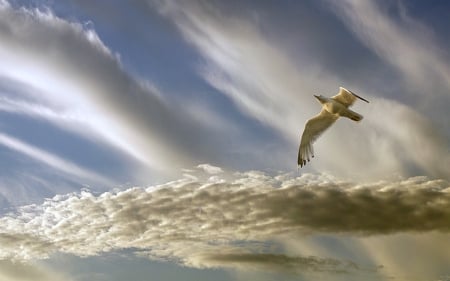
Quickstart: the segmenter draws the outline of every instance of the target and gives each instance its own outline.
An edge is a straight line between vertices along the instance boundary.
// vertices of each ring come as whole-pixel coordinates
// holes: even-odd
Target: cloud
[[[332,127],[323,141],[319,140],[315,151],[321,151],[321,155],[326,155],[322,161],[331,162],[334,171],[341,174],[346,172],[341,170],[346,169],[347,173],[360,175],[361,180],[387,178],[394,174],[409,175],[425,174],[435,178],[450,179],[450,171],[446,168],[450,163],[450,155],[448,151],[448,141],[445,137],[445,133],[437,128],[430,119],[408,106],[391,100],[383,99],[374,99],[365,115],[364,121],[356,127],[343,120]]]
[[[67,132],[76,134],[93,141],[111,145],[111,148],[126,150],[126,142],[116,137],[114,131],[101,130],[101,126],[106,126],[108,122],[99,120],[95,113],[86,108],[76,107],[46,99],[48,93],[38,89],[29,84],[23,84],[18,81],[4,77],[0,77],[0,101],[1,99],[0,111],[21,116],[25,116],[37,120],[43,120],[58,128]],[[128,150],[129,154],[138,153]]]
[[[449,247],[445,241],[448,240],[448,233],[432,232],[421,233],[406,232],[387,235],[377,235],[361,237],[329,234],[316,236],[309,236],[302,239],[295,237],[287,238],[284,246],[287,250],[287,254],[298,253],[311,254],[336,258],[343,260],[355,260],[360,265],[366,265],[366,270],[373,272],[367,274],[360,271],[362,275],[355,274],[333,275],[328,278],[319,278],[325,280],[399,280],[403,281],[412,280],[416,281],[423,280],[438,280],[449,273],[447,266],[450,260]],[[372,271],[376,269],[376,274]],[[318,278],[306,279],[313,280]]]
[[[11,259],[14,261],[23,261],[33,259],[41,259],[48,258],[50,253],[56,250],[51,242],[43,240],[39,238],[34,235],[23,233],[17,233],[11,234],[3,231],[0,234],[0,242],[2,242],[2,247],[5,251],[0,254],[0,258],[3,260]],[[8,228],[12,227],[12,225],[9,225]]]
[[[227,96],[246,114],[266,124],[273,126],[290,137],[297,137],[297,127],[298,117],[303,114],[297,110],[302,104],[301,97],[311,96],[311,93],[319,90],[314,86],[321,80],[317,77],[318,71],[313,66],[306,71],[298,68],[290,62],[290,57],[279,48],[279,46],[268,40],[253,22],[247,18],[245,13],[231,18],[221,12],[220,8],[212,4],[199,1],[188,2],[170,1],[156,1],[162,14],[173,20],[187,41],[197,48],[206,61],[205,65],[199,67],[199,71],[204,79]],[[315,112],[305,107],[306,114]],[[314,104],[313,99],[309,104]],[[285,107],[288,103],[291,107]],[[331,76],[326,78],[331,80]]]
[[[53,15],[50,11],[44,12],[22,8],[17,10],[7,4],[1,4],[0,11],[2,16],[0,37],[4,43],[0,49],[0,55],[5,62],[0,70],[2,77],[2,86],[7,85],[12,86],[2,94],[9,94],[9,107],[3,109],[17,113],[22,113],[27,110],[27,114],[58,122],[60,127],[72,128],[80,123],[94,129],[89,132],[100,135],[102,139],[139,159],[136,149],[126,142],[122,141],[116,126],[97,110],[89,101],[93,94],[103,91],[108,92],[106,81],[111,80],[119,83],[125,80],[133,84],[132,79],[122,72],[114,56],[100,40],[93,30],[84,29],[81,24],[67,22]],[[82,121],[77,124],[71,120],[62,120],[64,115],[72,115],[76,121]],[[90,68],[88,61],[96,67]],[[60,114],[60,118],[56,118],[54,114]],[[108,78],[109,75],[116,75],[115,80],[112,76]],[[44,111],[40,110],[45,107]]]
[[[80,178],[107,185],[112,185],[111,181],[105,178],[90,171],[86,170],[71,162],[60,158],[57,156],[43,150],[21,141],[8,135],[4,134],[0,132],[0,144],[25,155],[33,159],[43,163],[55,169]]]
[[[80,23],[70,22],[57,17],[49,11],[32,10],[24,8],[16,9],[5,3],[0,6],[0,37],[3,43],[0,49],[0,58],[3,62],[0,68],[0,74],[4,79],[29,89],[37,89],[38,91],[21,91],[29,95],[19,98],[9,97],[8,104],[1,108],[6,111],[22,114],[37,116],[60,126],[67,126],[71,132],[79,134],[84,137],[88,134],[115,146],[157,171],[169,173],[183,166],[194,164],[212,154],[217,153],[215,146],[222,143],[221,139],[213,134],[218,130],[209,124],[198,122],[198,111],[194,117],[187,109],[171,100],[148,81],[132,76],[125,71],[118,56],[105,46],[94,30],[87,28]],[[82,133],[73,127],[81,123],[92,129]],[[75,120],[62,120],[64,115],[75,115]],[[53,115],[62,111],[63,115],[58,118]],[[42,112],[42,104],[47,109]],[[208,135],[208,138],[198,137]]]
[[[8,112],[42,118],[61,128],[84,137],[107,142],[157,170],[176,171],[180,168],[204,162],[234,163],[238,160],[228,160],[235,150],[245,151],[241,162],[248,161],[252,166],[291,169],[296,163],[285,159],[296,153],[303,122],[318,112],[319,107],[310,94],[318,92],[328,92],[347,82],[340,79],[338,74],[328,72],[312,60],[306,58],[310,55],[302,48],[293,59],[286,46],[276,42],[259,27],[258,22],[243,11],[231,19],[212,4],[175,1],[157,1],[160,12],[175,23],[187,41],[191,43],[205,59],[204,64],[199,66],[199,73],[204,80],[224,94],[245,114],[266,125],[275,133],[283,147],[271,145],[272,154],[260,153],[261,149],[253,136],[249,139],[237,138],[242,127],[223,119],[204,104],[198,105],[194,102],[175,102],[149,82],[130,75],[124,70],[118,57],[103,43],[95,32],[79,23],[69,22],[55,16],[50,12],[22,9],[16,10],[4,3],[1,7],[0,36],[3,42],[0,53],[3,62],[0,73],[9,84],[20,84],[25,88],[19,98],[9,95],[1,109]],[[368,89],[363,85],[354,85],[353,89],[371,100],[372,104],[355,109],[367,117],[358,126],[342,119],[317,142],[317,154],[330,157],[317,157],[310,167],[322,171],[329,171],[347,177],[357,178],[359,167],[365,166],[364,178],[376,179],[385,178],[397,173],[406,176],[425,173],[433,177],[450,177],[445,167],[449,160],[446,140],[433,125],[428,115],[421,114],[413,107],[380,97],[378,91]],[[349,150],[349,142],[360,149]]]
[[[162,14],[173,21],[187,41],[193,45],[205,59],[205,63],[199,67],[199,74],[210,84],[232,100],[243,113],[269,126],[286,139],[289,145],[290,155],[295,155],[304,122],[319,112],[319,107],[312,94],[338,90],[338,86],[344,85],[366,97],[372,102],[368,105],[355,104],[356,110],[367,117],[358,125],[340,119],[317,143],[317,157],[311,164],[316,170],[327,171],[347,177],[356,178],[360,175],[365,179],[377,179],[389,177],[394,174],[412,175],[425,173],[433,177],[450,177],[446,168],[450,161],[445,128],[435,126],[435,112],[419,110],[421,104],[428,96],[419,98],[416,106],[408,106],[411,102],[405,92],[405,100],[395,101],[382,91],[382,87],[374,89],[358,83],[360,72],[354,68],[352,76],[354,80],[343,80],[339,73],[333,73],[319,65],[315,60],[306,59],[311,55],[300,41],[294,54],[288,51],[290,46],[285,46],[274,40],[264,27],[264,21],[274,20],[268,16],[254,11],[238,9],[231,4],[225,7],[201,1],[186,2],[166,0],[157,2]],[[433,62],[441,60],[434,55],[423,55],[421,43],[403,44],[397,48],[395,39],[392,44],[387,44],[385,39],[374,36],[371,40],[380,48],[397,51],[392,55],[403,62],[403,50],[401,46],[408,45],[406,62],[416,63],[415,56],[419,56],[419,63],[431,68]],[[351,26],[371,36],[371,21],[362,23],[366,17],[348,17],[357,22]],[[444,64],[439,63],[439,73],[431,72],[429,81],[434,81],[446,73]],[[442,91],[448,92],[446,87],[438,93],[430,93],[439,105],[443,103]],[[304,40],[312,40],[310,32],[300,31],[295,35]],[[351,4],[347,3],[334,6],[351,6],[353,10],[366,4]],[[278,167],[293,167],[295,160],[289,166],[284,158]],[[439,108],[438,114],[445,116],[447,109]],[[337,52],[331,44],[328,48],[329,53]],[[364,10],[354,12],[361,16],[368,11]],[[398,38],[404,38],[403,32],[399,31]],[[360,167],[364,167],[365,173],[359,173]],[[224,10],[234,12],[231,17]],[[419,75],[425,70],[419,67]],[[388,38],[397,38],[394,34]],[[402,84],[395,86],[401,88]]]
[[[198,263],[210,267],[229,267],[247,270],[272,271],[277,271],[295,273],[299,274],[311,272],[318,273],[352,273],[360,270],[359,266],[355,263],[348,261],[344,261],[328,258],[320,258],[311,256],[307,257],[294,257],[281,254],[249,253],[214,253],[216,254],[202,255],[196,258]]]
[[[448,233],[436,233],[413,235],[410,233],[383,237],[379,239],[370,238],[363,241],[363,245],[371,254],[373,259],[377,262],[385,265],[383,271],[388,276],[392,276],[398,280],[446,280],[444,276],[449,274],[448,265],[450,258],[448,247],[445,241],[448,241]],[[413,253],[420,253],[418,256]]]
[[[414,104],[423,111],[434,117],[440,123],[444,124],[449,117],[448,111],[441,107],[441,103],[448,104],[448,93],[450,89],[450,69],[445,47],[439,45],[439,40],[429,27],[409,16],[407,9],[398,2],[395,7],[369,1],[360,1],[349,0],[340,2],[328,1],[332,10],[342,21],[359,39],[365,45],[373,51],[388,64],[394,67],[402,76],[409,90],[403,92],[405,96],[414,95]]]
[[[223,173],[223,170],[219,167],[208,164],[201,164],[196,167],[199,168],[205,171],[206,173],[214,175],[214,174],[218,174]]]
[[[350,262],[318,256],[288,255],[267,246],[285,236],[301,238],[305,236],[327,234],[339,234],[357,237],[369,237],[397,233],[450,232],[450,206],[449,183],[444,180],[429,180],[423,177],[411,178],[395,182],[379,182],[363,185],[339,181],[326,175],[318,176],[306,174],[300,177],[289,175],[271,176],[257,171],[227,175],[231,179],[214,182],[199,180],[193,175],[161,185],[144,188],[134,188],[116,193],[107,192],[96,196],[88,192],[55,197],[41,205],[30,205],[0,219],[0,239],[5,240],[5,245],[12,245],[2,250],[2,257],[16,259],[44,258],[58,252],[74,254],[80,256],[91,256],[114,250],[130,248],[150,258],[175,260],[183,264],[196,267],[237,267],[284,269],[288,271],[295,267],[300,270],[326,272],[360,270],[359,266]]]
[[[0,261],[0,279],[6,281],[51,281],[72,280],[68,278],[68,277],[56,272],[49,270],[42,266],[24,263],[18,262]]]

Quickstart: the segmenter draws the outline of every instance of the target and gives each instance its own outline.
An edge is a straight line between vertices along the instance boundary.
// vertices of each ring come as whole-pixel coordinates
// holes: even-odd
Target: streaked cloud
[[[181,166],[193,164],[200,159],[206,158],[207,151],[214,152],[213,145],[220,143],[220,139],[211,134],[210,142],[197,137],[210,133],[212,126],[198,122],[198,111],[194,117],[190,111],[162,95],[155,86],[149,82],[129,74],[123,69],[118,55],[114,54],[101,40],[95,31],[86,27],[80,23],[70,22],[57,17],[48,10],[44,12],[39,10],[15,9],[7,4],[0,5],[1,22],[0,37],[3,43],[0,49],[0,57],[3,62],[0,68],[0,75],[10,81],[39,90],[39,103],[27,103],[10,97],[3,110],[18,114],[30,109],[26,114],[61,123],[69,129],[79,122],[91,129],[83,133],[72,128],[72,132],[85,136],[89,134],[99,135],[98,139],[105,141],[147,164],[152,169],[161,173],[177,171]],[[43,111],[41,105],[46,103],[63,113],[74,114],[76,120],[63,120],[64,114],[58,118],[54,116],[52,111]],[[37,92],[27,91],[35,100]]]
[[[311,273],[311,272],[318,273],[338,274],[353,273],[357,272],[362,269],[355,263],[350,261],[344,261],[328,258],[320,258],[312,256],[304,257],[295,257],[279,254],[249,253],[216,253],[197,257],[199,264],[206,264],[211,267],[228,267],[246,270],[271,271],[279,271],[292,274]],[[375,269],[371,269],[374,273]]]
[[[170,259],[193,267],[232,267],[267,268],[311,272],[351,272],[368,268],[375,273],[375,268],[349,261],[317,256],[287,255],[269,246],[275,241],[280,241],[287,237],[303,237],[326,234],[339,234],[357,237],[369,237],[397,233],[419,233],[436,231],[446,233],[450,230],[450,210],[449,182],[442,180],[430,180],[423,177],[413,178],[392,182],[379,182],[363,185],[340,181],[325,175],[317,176],[306,174],[300,177],[283,174],[272,176],[256,171],[235,174],[225,173],[229,179],[220,181],[199,180],[205,173],[201,168],[197,168],[184,178],[161,185],[144,188],[134,188],[116,193],[107,192],[97,196],[87,192],[56,197],[41,204],[22,207],[17,214],[11,214],[0,219],[1,238],[11,246],[2,250],[3,258],[19,259],[44,258],[58,252],[74,254],[80,256],[90,256],[121,249],[132,248],[138,253],[153,259]]]
[[[359,124],[354,124],[342,119],[318,141],[317,155],[324,155],[310,164],[319,171],[328,171],[349,178],[358,178],[359,174],[366,179],[377,179],[389,177],[396,174],[407,176],[414,175],[419,170],[433,177],[450,177],[447,167],[449,161],[447,132],[441,132],[441,128],[435,125],[433,114],[426,114],[417,107],[409,105],[411,100],[396,101],[382,92],[383,87],[377,89],[341,80],[339,74],[324,69],[314,60],[306,59],[308,54],[302,47],[301,43],[295,54],[296,60],[291,59],[292,53],[288,52],[286,47],[273,40],[261,26],[260,22],[265,18],[248,11],[235,11],[240,15],[232,18],[223,13],[220,5],[198,1],[185,2],[168,0],[157,2],[162,13],[174,22],[188,42],[194,46],[205,59],[205,63],[199,66],[199,74],[210,84],[232,100],[241,111],[277,131],[291,144],[290,151],[295,155],[304,122],[317,113],[320,109],[311,94],[327,92],[327,96],[333,94],[341,84],[368,98],[372,103],[364,106],[356,104],[357,110],[367,117]],[[407,51],[411,58],[404,61],[416,61],[412,58],[416,55],[429,67],[440,58],[433,55],[422,56],[421,47]],[[373,41],[387,49],[394,48],[382,38],[374,37]],[[371,34],[369,26],[354,23],[365,34]],[[444,96],[438,93],[429,93],[440,105]],[[437,80],[447,72],[442,70],[437,74],[428,74]],[[349,17],[353,20],[365,21],[365,17]],[[297,34],[304,40],[309,40],[308,34]],[[359,74],[355,69],[354,76],[356,82]],[[335,3],[339,6],[351,5],[347,3]],[[355,172],[364,166],[364,173]],[[403,51],[399,46],[395,54]],[[285,159],[279,166],[287,165]],[[333,52],[333,46],[329,46],[329,52]],[[449,92],[441,86],[440,91]],[[341,159],[347,159],[344,166]],[[358,7],[365,4],[353,4]],[[404,57],[395,55],[399,59]],[[365,10],[358,14],[364,14]]]
[[[112,185],[112,182],[105,178],[90,171],[84,169],[75,164],[61,158],[48,152],[21,141],[17,139],[6,134],[0,133],[0,144],[27,156],[33,159],[43,163],[55,169],[77,177],[91,181],[96,183],[100,183],[106,185]]]
[[[61,280],[68,281],[72,279],[58,272],[55,272],[42,266],[17,262],[5,261],[1,260],[0,263],[0,279],[6,281],[63,281]]]
[[[450,88],[450,72],[449,65],[443,58],[445,54],[438,44],[439,40],[435,36],[432,31],[423,24],[409,16],[406,8],[400,3],[379,3],[368,1],[345,0],[337,2],[329,1],[334,11],[348,27],[351,31],[355,33],[362,42],[388,63],[397,68],[404,76],[406,82],[418,87],[419,92],[405,93],[406,94],[419,94],[423,90],[431,90],[428,87],[440,80],[442,84],[435,86]],[[430,97],[443,97],[445,92],[440,91],[431,93]],[[400,16],[394,17],[388,13],[389,8]]]
[[[422,112],[426,112],[428,116],[432,116],[437,125],[445,125],[449,117],[448,111],[441,105],[450,103],[449,94],[450,88],[450,67],[445,49],[440,43],[440,39],[433,30],[411,16],[402,2],[380,3],[369,1],[361,1],[347,0],[345,1],[328,1],[332,11],[337,15],[348,28],[352,32],[358,37],[360,41],[374,52],[388,64],[394,67],[400,73],[407,90],[403,91],[402,97],[407,99]],[[414,98],[406,98],[411,95]]]
[[[70,106],[68,104],[64,104],[48,100],[46,100],[46,92],[35,88],[29,84],[23,84],[18,81],[4,77],[1,77],[1,84],[2,88],[0,91],[1,94],[0,99],[1,103],[0,107],[0,111],[20,116],[24,116],[38,120],[45,121],[61,130],[77,135],[81,136],[86,139],[112,146],[111,149],[117,149],[122,150],[131,155],[135,155],[139,159],[138,153],[131,148],[126,146],[126,142],[117,137],[117,131],[101,129],[109,126],[108,121],[101,118],[95,112],[91,111],[87,108]]]
[[[218,159],[225,163],[230,148],[221,136],[223,132],[237,136],[241,128],[218,116],[210,109],[187,102],[181,107],[149,82],[130,75],[124,70],[118,57],[103,43],[95,32],[79,23],[69,22],[55,16],[50,12],[23,9],[15,10],[4,3],[1,10],[4,29],[13,31],[0,33],[3,41],[0,54],[5,60],[0,72],[4,78],[38,90],[40,94],[39,102],[28,99],[8,98],[2,107],[4,111],[38,117],[78,135],[106,142],[155,169],[175,173],[182,167]],[[298,55],[299,61],[292,60],[286,48],[265,35],[252,18],[231,19],[223,15],[215,5],[196,2],[157,1],[160,11],[175,23],[188,42],[197,48],[205,60],[205,64],[199,66],[199,73],[204,80],[231,99],[245,114],[267,125],[290,144],[284,151],[283,158],[261,154],[248,140],[240,140],[235,146],[245,150],[261,167],[270,161],[270,167],[288,168],[293,166],[285,160],[287,155],[295,154],[304,121],[318,112],[318,106],[310,94],[318,92],[328,92],[345,83],[339,80],[338,75],[327,71],[310,60],[302,60],[309,55],[301,50]],[[346,177],[357,178],[359,173],[353,172],[365,165],[364,178],[377,179],[389,177],[394,174],[409,176],[419,170],[433,177],[450,177],[445,167],[450,160],[447,151],[447,141],[433,125],[433,120],[411,106],[381,97],[377,90],[367,89],[362,85],[348,86],[373,101],[370,105],[356,109],[366,116],[362,124],[354,125],[343,120],[327,133],[327,137],[319,141],[317,151],[329,156],[315,159],[311,166],[318,170],[327,170]],[[347,147],[351,143],[365,154],[343,148]],[[408,131],[397,130],[399,117]],[[347,159],[346,165],[342,165],[341,159]],[[426,142],[431,149],[423,149]]]
[[[303,12],[288,20],[290,28],[287,32],[277,16],[289,16],[287,5],[272,13],[267,3],[261,3],[255,8],[244,2],[153,0],[115,4],[113,13],[106,13],[102,5],[79,2],[81,8],[92,9],[109,24],[105,34],[96,17],[90,23],[76,22],[80,16],[64,3],[64,13],[28,8],[0,0],[0,115],[17,120],[44,124],[60,133],[86,139],[123,160],[137,159],[144,171],[131,171],[154,183],[177,173],[185,166],[183,178],[162,184],[101,193],[86,191],[71,193],[57,181],[60,173],[69,175],[65,179],[110,182],[97,174],[95,167],[80,166],[91,160],[67,158],[47,146],[32,142],[32,134],[12,134],[14,124],[1,123],[0,146],[7,154],[39,165],[38,176],[11,166],[12,176],[7,168],[0,179],[0,187],[6,201],[40,187],[38,204],[23,206],[0,218],[0,280],[67,280],[39,266],[37,259],[58,258],[58,254],[99,257],[122,249],[150,259],[175,262],[188,267],[236,269],[240,272],[286,272],[300,279],[329,280],[422,280],[439,277],[448,270],[450,251],[447,241],[450,228],[450,165],[448,119],[450,81],[447,49],[429,27],[410,17],[402,2],[383,3],[352,0],[290,3]],[[266,173],[257,169],[295,170],[295,155],[304,122],[320,110],[311,94],[332,95],[342,84],[370,100],[368,105],[354,105],[366,117],[360,125],[341,119],[316,145],[317,157],[310,167],[297,173]],[[167,35],[183,38],[189,44],[168,49],[166,54],[187,52],[170,61],[190,72],[193,60],[198,81],[183,80],[182,91],[206,91],[202,95],[162,92],[157,83],[176,84],[161,62],[155,66],[128,65],[115,50],[135,51],[127,39],[139,40],[148,22],[124,17],[118,24],[113,16],[122,16],[120,7],[131,7],[128,16],[139,10],[139,17],[153,17],[167,29],[147,40],[158,40]],[[127,67],[162,73],[162,81],[150,81],[131,73]],[[232,173],[244,160],[255,171]],[[136,35],[121,36],[120,31],[133,29],[137,23]],[[48,167],[59,175],[45,178]],[[149,51],[132,57],[149,56],[151,62],[153,53]],[[55,190],[60,194],[42,203],[44,196],[53,196]],[[343,39],[345,44],[321,44]],[[355,58],[348,68],[345,59]],[[402,79],[385,78],[393,73]],[[310,51],[321,43],[320,51]],[[196,52],[195,59],[184,59]],[[205,101],[205,94],[215,96]],[[301,16],[311,12],[311,18]]]
[[[313,66],[306,71],[291,63],[288,55],[280,50],[277,45],[267,39],[254,22],[247,18],[242,17],[230,18],[220,12],[220,8],[211,3],[199,1],[186,2],[170,1],[148,1],[158,3],[161,13],[173,20],[187,41],[196,47],[206,60],[205,65],[199,66],[199,73],[208,82],[227,96],[246,114],[266,124],[273,126],[290,137],[297,137],[296,129],[299,118],[303,113],[298,110],[304,102],[308,104],[314,104],[313,100],[309,102],[303,99],[318,90],[315,86],[319,80],[317,76],[318,72]],[[303,105],[306,114],[311,114],[315,111]],[[323,73],[329,79],[333,79]]]

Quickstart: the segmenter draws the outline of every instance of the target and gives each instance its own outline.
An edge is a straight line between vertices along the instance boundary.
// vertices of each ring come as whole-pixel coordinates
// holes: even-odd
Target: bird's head
[[[320,95],[314,95],[314,97],[318,99],[321,104],[325,103],[326,102],[326,98],[324,96]]]

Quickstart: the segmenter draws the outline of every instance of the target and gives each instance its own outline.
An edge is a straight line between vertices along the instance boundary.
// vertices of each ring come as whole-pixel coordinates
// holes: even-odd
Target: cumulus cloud
[[[223,170],[219,167],[208,164],[201,164],[196,167],[199,168],[205,171],[206,173],[211,174],[218,174],[223,173]]]
[[[419,233],[433,231],[447,233],[450,229],[450,208],[449,183],[444,180],[430,180],[424,177],[407,179],[395,182],[379,182],[363,185],[339,181],[326,175],[316,176],[306,174],[300,177],[289,175],[271,176],[257,171],[228,175],[230,179],[216,182],[200,180],[193,175],[161,185],[144,188],[134,188],[116,193],[108,192],[98,195],[87,192],[56,197],[40,205],[27,206],[0,219],[0,239],[10,246],[2,249],[2,258],[23,259],[44,258],[56,252],[70,253],[81,256],[89,256],[124,248],[133,248],[140,254],[155,259],[170,259],[193,267],[235,267],[264,268],[319,272],[358,271],[360,266],[349,261],[316,256],[289,255],[267,246],[281,237],[299,237],[322,234],[342,234],[359,237],[400,233]]]

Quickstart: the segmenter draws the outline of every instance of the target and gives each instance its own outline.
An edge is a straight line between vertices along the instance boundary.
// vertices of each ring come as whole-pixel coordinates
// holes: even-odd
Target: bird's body
[[[366,102],[369,102],[352,92],[340,86],[340,90],[338,94],[330,98],[319,95],[319,96],[314,95],[322,105],[322,109],[320,113],[306,122],[304,131],[301,138],[298,156],[298,166],[303,167],[307,161],[310,161],[310,157],[314,157],[313,144],[316,139],[340,117],[346,117],[355,121],[362,121],[363,116],[349,109],[349,108],[356,100],[358,98]]]

